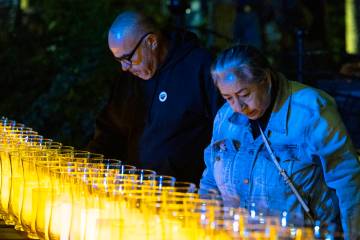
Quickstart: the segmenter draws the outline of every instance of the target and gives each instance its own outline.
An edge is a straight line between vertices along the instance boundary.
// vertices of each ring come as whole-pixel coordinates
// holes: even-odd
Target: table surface
[[[14,226],[10,226],[6,225],[5,224],[3,220],[0,220],[0,240],[28,240],[28,239],[25,233],[14,229]]]

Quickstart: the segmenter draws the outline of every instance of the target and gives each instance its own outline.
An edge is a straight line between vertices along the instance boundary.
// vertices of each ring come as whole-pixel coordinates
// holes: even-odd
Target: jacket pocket
[[[263,174],[264,174],[264,178],[260,177],[258,179],[258,183],[261,183],[268,187],[270,191],[272,187],[273,188],[277,189],[284,188],[285,183],[282,176],[276,166],[265,147],[260,153],[259,158],[263,156],[265,160],[262,164],[263,168],[263,171],[258,170]],[[298,149],[297,145],[280,144],[282,145],[270,145],[273,151],[277,161],[281,169],[285,170],[286,174],[291,177],[295,163],[299,161],[298,153]],[[262,178],[264,182],[261,181]]]
[[[296,172],[300,166],[301,169],[300,159],[302,158],[299,155],[299,146],[295,144],[281,144],[277,145],[273,145],[272,148],[279,164],[281,168],[285,170],[288,175],[291,176],[295,170]],[[271,161],[275,168],[275,165],[269,155],[270,154],[266,154],[268,160]]]
[[[235,190],[234,186],[231,185],[232,179],[232,174],[234,162],[235,157],[237,153],[236,149],[237,149],[232,140],[228,139],[223,139],[217,141],[213,143],[211,149],[213,157],[213,164],[214,178],[217,185],[219,189],[223,195],[227,195],[231,194],[232,195]]]

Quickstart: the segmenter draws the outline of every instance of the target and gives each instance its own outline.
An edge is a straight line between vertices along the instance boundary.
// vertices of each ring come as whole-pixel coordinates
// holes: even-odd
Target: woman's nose
[[[245,111],[246,105],[246,104],[240,100],[236,98],[234,101],[233,107],[235,112],[242,113],[243,113],[244,109]]]

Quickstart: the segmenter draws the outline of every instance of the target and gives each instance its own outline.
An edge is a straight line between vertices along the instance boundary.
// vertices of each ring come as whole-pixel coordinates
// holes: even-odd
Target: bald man
[[[158,174],[175,176],[178,181],[190,181],[197,184],[204,168],[203,163],[203,151],[210,140],[213,119],[222,101],[211,79],[209,70],[211,61],[210,55],[205,49],[200,47],[199,42],[195,34],[185,31],[161,31],[147,17],[135,12],[123,12],[115,19],[108,33],[108,45],[115,59],[123,71],[131,75],[122,77],[113,88],[110,101],[98,117],[94,138],[89,145],[90,150],[104,154],[105,156],[118,158],[129,164],[133,164],[141,168],[154,169]]]

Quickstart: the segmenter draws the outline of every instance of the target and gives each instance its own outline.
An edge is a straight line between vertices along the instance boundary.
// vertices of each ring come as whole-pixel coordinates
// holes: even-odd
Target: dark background
[[[360,77],[351,72],[346,75],[338,73],[344,63],[360,62],[359,55],[348,55],[345,50],[345,1],[306,0],[300,1],[292,0],[210,1],[198,0],[181,1],[169,0],[25,0],[18,1],[0,0],[0,114],[26,124],[45,136],[77,148],[83,148],[92,136],[94,128],[95,116],[106,102],[112,81],[121,81],[120,66],[113,59],[107,45],[107,32],[116,15],[123,10],[141,10],[153,18],[162,26],[175,25],[185,27],[195,32],[203,42],[214,54],[236,42],[250,43],[262,49],[276,67],[292,80],[300,79],[308,84],[324,89],[336,99],[343,118],[356,145],[360,147]],[[357,22],[353,23],[360,29],[360,11],[358,8]],[[355,0],[355,6],[360,6],[360,0]],[[304,64],[299,65],[299,56]],[[303,38],[303,44],[297,44]]]

